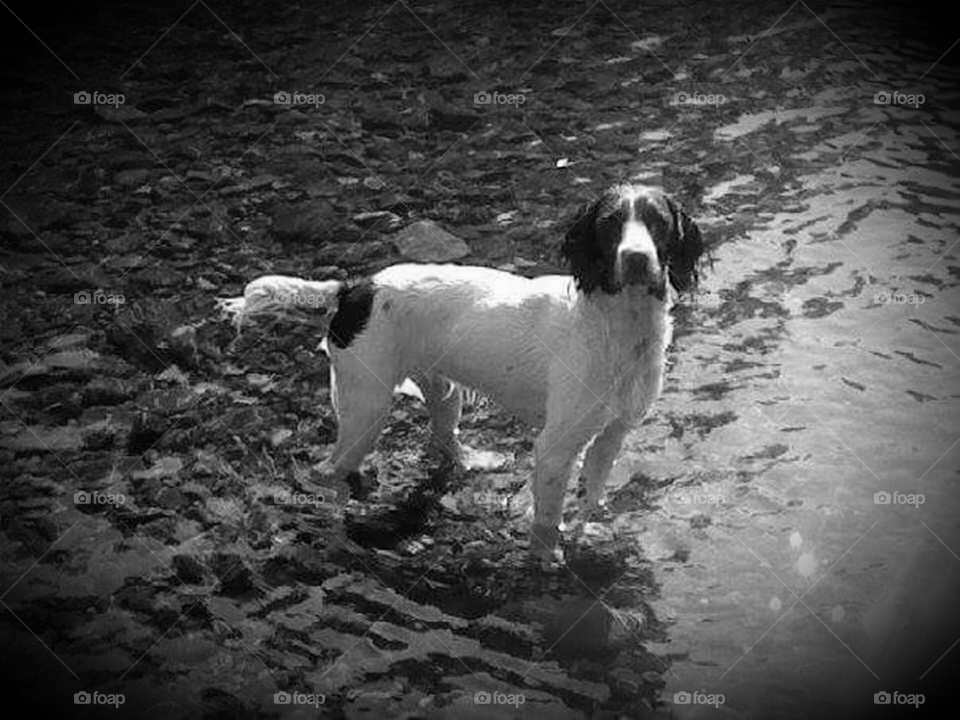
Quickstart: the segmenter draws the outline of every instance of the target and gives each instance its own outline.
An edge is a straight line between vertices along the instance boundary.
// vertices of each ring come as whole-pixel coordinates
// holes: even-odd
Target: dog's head
[[[597,291],[614,294],[630,286],[645,286],[651,294],[662,300],[665,296],[667,279],[678,293],[694,289],[698,280],[698,263],[705,248],[697,225],[661,190],[637,185],[619,185],[610,189],[596,202],[582,210],[564,237],[560,252],[569,263],[578,289],[586,295]]]

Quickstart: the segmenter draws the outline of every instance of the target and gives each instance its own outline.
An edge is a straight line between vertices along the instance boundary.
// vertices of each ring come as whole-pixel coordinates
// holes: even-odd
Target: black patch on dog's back
[[[369,278],[352,283],[346,284],[338,291],[338,309],[331,321],[329,327],[329,337],[332,344],[341,349],[348,347],[356,337],[366,326],[370,317],[377,288]]]

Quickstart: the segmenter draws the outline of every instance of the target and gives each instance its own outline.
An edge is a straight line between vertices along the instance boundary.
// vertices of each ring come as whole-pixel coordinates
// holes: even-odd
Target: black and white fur
[[[672,339],[671,296],[668,286],[681,293],[696,287],[698,262],[704,249],[698,227],[661,190],[638,186],[616,186],[581,213],[562,241],[561,253],[570,264],[572,275],[527,278],[482,266],[401,264],[386,268],[360,283],[314,282],[276,276],[258,279],[247,287],[244,300],[243,315],[277,309],[276,287],[313,298],[314,304],[335,312],[328,327],[332,396],[339,423],[338,439],[324,470],[329,481],[339,482],[356,470],[373,447],[392,402],[395,387],[409,377],[420,387],[429,409],[434,437],[452,458],[461,456],[456,434],[461,412],[461,385],[482,392],[532,427],[543,428],[535,442],[534,507],[531,548],[536,554],[549,554],[557,544],[564,495],[577,454],[590,443],[582,468],[588,510],[599,504],[607,477],[629,430],[635,428],[661,392],[666,350]]]

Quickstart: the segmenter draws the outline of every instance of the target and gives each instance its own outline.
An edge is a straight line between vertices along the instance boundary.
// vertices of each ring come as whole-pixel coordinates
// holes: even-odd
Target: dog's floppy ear
[[[602,251],[598,246],[599,241],[596,234],[597,219],[603,203],[602,199],[580,208],[565,233],[560,250],[561,255],[570,265],[577,289],[585,293],[589,293],[609,282],[610,269]]]
[[[672,215],[675,232],[668,242],[666,250],[670,281],[676,292],[682,292],[696,288],[699,279],[698,266],[705,249],[700,231],[696,224],[678,205],[674,200],[668,197],[667,204]]]

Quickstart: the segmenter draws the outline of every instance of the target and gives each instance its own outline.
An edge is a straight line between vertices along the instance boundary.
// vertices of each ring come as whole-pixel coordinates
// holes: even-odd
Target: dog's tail
[[[343,282],[334,280],[322,281],[314,281],[288,276],[270,275],[261,277],[247,284],[242,297],[217,299],[217,305],[222,314],[229,318],[239,330],[244,319],[256,316],[269,315],[280,317],[291,316],[299,312],[319,313],[327,319],[336,312],[338,301],[338,293],[343,286]]]

